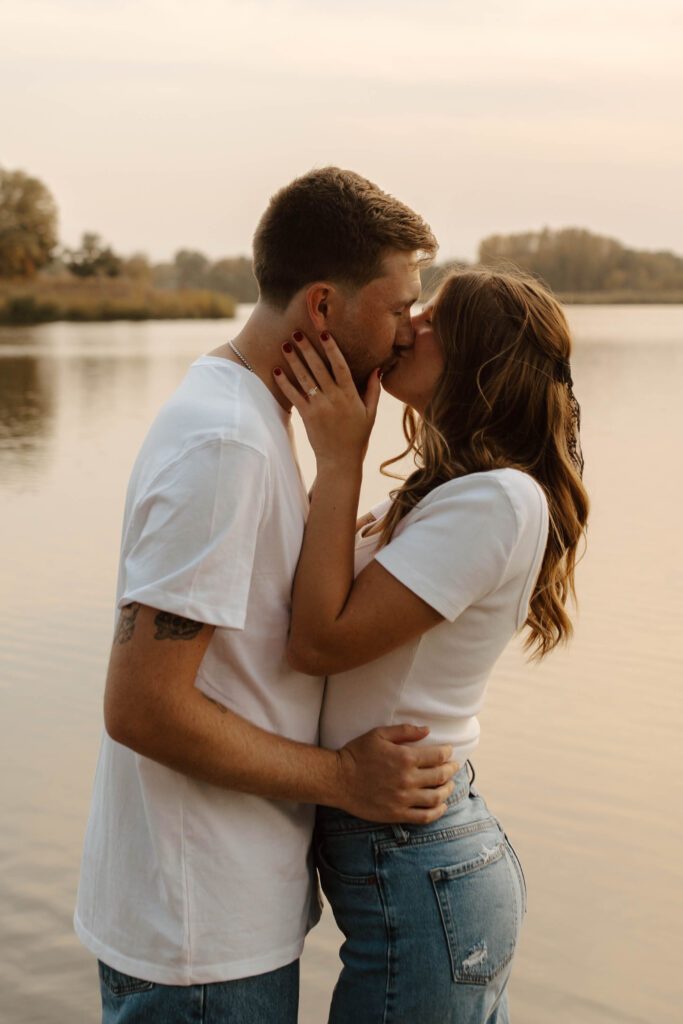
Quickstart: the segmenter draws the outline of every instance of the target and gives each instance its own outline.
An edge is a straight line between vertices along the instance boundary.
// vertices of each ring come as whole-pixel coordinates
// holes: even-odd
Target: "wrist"
[[[315,801],[319,805],[346,809],[348,794],[348,768],[345,764],[345,750],[327,750],[320,747],[320,753],[324,755],[319,766],[320,770],[317,774],[315,785],[316,794]]]
[[[345,452],[339,452],[332,455],[316,456],[316,479],[339,480],[344,480],[346,484],[360,483],[362,479],[362,458],[360,454]]]

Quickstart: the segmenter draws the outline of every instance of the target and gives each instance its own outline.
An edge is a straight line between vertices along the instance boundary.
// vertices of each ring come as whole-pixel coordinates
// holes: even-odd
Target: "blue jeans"
[[[315,847],[322,887],[345,939],[340,954],[344,965],[333,995],[329,1024],[485,1024],[508,1024],[507,985],[526,907],[526,891],[521,866],[501,827],[470,782],[467,762],[457,773],[447,813],[431,826],[381,825],[361,820],[336,809],[318,808]]]
[[[299,960],[269,973],[231,981],[186,986],[158,984],[131,977],[99,961],[99,971],[103,1010],[102,1024],[297,1024],[299,985]]]

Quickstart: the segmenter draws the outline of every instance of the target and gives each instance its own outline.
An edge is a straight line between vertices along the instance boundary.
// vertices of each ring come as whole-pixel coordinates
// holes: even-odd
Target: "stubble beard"
[[[362,332],[352,327],[340,329],[339,336],[333,335],[337,344],[348,364],[355,385],[360,395],[364,394],[374,366],[368,366],[367,350],[362,337]]]

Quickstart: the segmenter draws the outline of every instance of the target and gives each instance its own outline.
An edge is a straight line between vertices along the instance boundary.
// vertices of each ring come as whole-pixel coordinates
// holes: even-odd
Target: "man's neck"
[[[307,319],[296,303],[292,303],[285,311],[279,311],[259,301],[241,331],[232,338],[232,342],[252,371],[264,384],[286,411],[291,411],[291,405],[280,390],[274,379],[273,371],[276,366],[286,368],[286,364],[282,351],[282,345],[291,338],[293,332],[298,329],[306,330]],[[227,359],[244,366],[244,363],[227,342],[210,352],[210,355]]]

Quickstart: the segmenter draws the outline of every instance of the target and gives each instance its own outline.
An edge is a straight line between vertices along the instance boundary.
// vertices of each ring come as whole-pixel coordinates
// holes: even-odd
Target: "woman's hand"
[[[283,345],[283,354],[297,383],[293,383],[279,366],[274,369],[275,380],[281,391],[297,410],[301,416],[318,464],[331,462],[337,465],[345,460],[358,464],[364,457],[375,418],[381,389],[378,371],[371,374],[364,397],[360,396],[343,355],[329,333],[324,331],[319,337],[329,368],[314,347],[301,331],[293,333],[293,344],[288,342]]]

